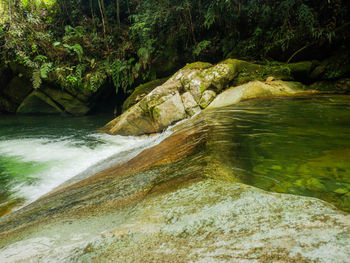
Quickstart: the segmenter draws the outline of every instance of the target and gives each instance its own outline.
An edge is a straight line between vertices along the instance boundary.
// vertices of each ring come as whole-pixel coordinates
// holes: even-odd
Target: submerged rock
[[[105,214],[90,216],[82,219],[64,218],[35,226],[28,232],[23,230],[20,238],[0,249],[1,262],[75,262],[79,261],[88,262],[102,261],[125,262],[212,262],[220,258],[220,262],[264,262],[268,261],[289,262],[346,262],[350,255],[349,249],[350,233],[350,217],[340,212],[324,202],[311,198],[269,193],[247,185],[212,179],[187,181],[178,185],[156,186],[138,202]]]
[[[101,238],[81,248],[68,258],[72,261],[80,259],[89,260],[112,258],[116,261],[127,262],[214,262],[219,258],[221,262],[264,262],[268,261],[289,262],[346,262],[349,255],[349,216],[341,215],[330,207],[316,200],[287,195],[273,194],[240,184],[229,184],[221,181],[211,179],[191,184],[176,191],[159,195],[152,195],[134,208],[132,217],[128,221],[109,231]]]

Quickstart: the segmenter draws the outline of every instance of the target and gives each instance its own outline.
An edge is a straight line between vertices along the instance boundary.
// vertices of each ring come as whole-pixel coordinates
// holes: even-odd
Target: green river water
[[[337,95],[296,98],[283,98],[247,101],[234,106],[209,110],[204,113],[208,124],[208,139],[205,145],[196,156],[196,162],[189,164],[200,169],[203,158],[207,162],[218,162],[235,177],[243,182],[269,191],[316,197],[333,204],[344,211],[350,212],[350,97]],[[149,139],[130,137],[112,136],[96,133],[97,128],[110,120],[111,116],[97,116],[78,118],[0,116],[0,216],[9,212],[14,208],[32,201],[71,178],[101,162],[120,152],[145,143]],[[149,145],[154,145],[155,141],[149,141]],[[185,169],[184,165],[175,169]]]
[[[217,153],[217,157],[228,169],[232,169],[243,182],[269,191],[315,197],[331,203],[345,211],[350,212],[350,96],[327,96],[296,98],[283,98],[248,101],[235,106],[212,110],[208,112],[212,136],[206,147]]]

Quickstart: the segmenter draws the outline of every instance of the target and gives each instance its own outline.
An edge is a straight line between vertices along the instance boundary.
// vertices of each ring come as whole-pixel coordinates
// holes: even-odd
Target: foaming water
[[[8,213],[11,209],[25,205],[37,199],[70,179],[77,177],[73,182],[107,168],[119,161],[133,157],[143,149],[153,145],[160,141],[166,134],[148,138],[119,136],[114,136],[96,133],[96,129],[106,122],[105,118],[92,117],[88,118],[36,117],[8,117],[0,120],[0,183],[1,187],[0,194],[0,215]]]

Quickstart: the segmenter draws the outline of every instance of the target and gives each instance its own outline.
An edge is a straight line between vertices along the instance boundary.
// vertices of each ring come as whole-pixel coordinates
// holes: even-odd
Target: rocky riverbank
[[[160,132],[178,121],[191,117],[206,108],[223,106],[237,103],[243,100],[265,97],[288,96],[299,95],[307,93],[318,93],[322,92],[339,93],[347,93],[350,89],[350,79],[346,78],[329,81],[315,81],[323,78],[325,69],[321,66],[311,62],[301,62],[290,64],[268,65],[261,65],[234,59],[229,59],[216,65],[199,62],[189,64],[175,74],[163,84],[156,87],[150,92],[141,96],[134,96],[134,103],[127,102],[133,107],[124,106],[125,112],[100,130],[109,134],[130,135],[139,135]]]

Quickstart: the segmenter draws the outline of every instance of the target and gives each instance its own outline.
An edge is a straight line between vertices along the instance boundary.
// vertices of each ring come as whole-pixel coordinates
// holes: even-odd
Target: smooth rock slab
[[[90,218],[68,224],[60,223],[40,227],[36,233],[0,250],[0,262],[27,262],[31,260],[35,262],[340,262],[347,262],[350,257],[350,216],[343,213],[326,203],[317,199],[290,195],[269,193],[247,185],[217,180],[208,179],[187,184],[174,191],[151,194],[135,206],[105,216]],[[106,231],[94,236],[93,232],[104,227]],[[41,243],[46,243],[46,248]]]

